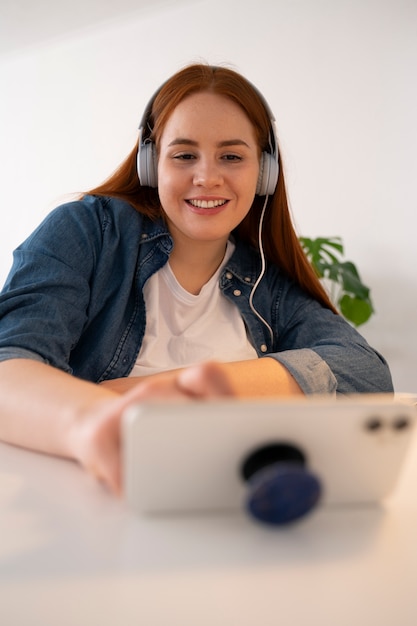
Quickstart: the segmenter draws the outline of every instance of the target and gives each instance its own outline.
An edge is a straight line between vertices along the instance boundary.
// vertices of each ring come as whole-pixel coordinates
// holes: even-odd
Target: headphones
[[[158,184],[157,169],[157,157],[155,144],[146,134],[147,129],[149,130],[149,119],[151,114],[154,101],[164,84],[156,91],[147,105],[139,125],[139,135],[137,161],[137,169],[139,180],[141,185],[157,188]],[[260,167],[256,190],[256,194],[260,196],[267,196],[272,195],[275,191],[278,179],[279,171],[277,138],[275,124],[275,119],[269,106],[263,96],[254,85],[251,85],[258,95],[262,102],[268,114],[270,121],[270,128],[268,141],[271,152],[264,151],[261,156],[260,163]]]

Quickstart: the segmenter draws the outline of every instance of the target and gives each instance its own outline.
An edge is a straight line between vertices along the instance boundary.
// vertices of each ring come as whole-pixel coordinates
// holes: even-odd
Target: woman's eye
[[[174,156],[173,158],[179,160],[191,160],[195,158],[193,154],[187,153],[184,153],[175,155]]]
[[[243,158],[238,155],[234,154],[227,154],[222,157],[224,160],[231,161],[241,161],[242,159]]]

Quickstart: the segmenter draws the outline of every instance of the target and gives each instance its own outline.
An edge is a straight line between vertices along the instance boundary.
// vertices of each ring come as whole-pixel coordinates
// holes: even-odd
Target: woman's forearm
[[[0,439],[6,442],[52,454],[73,458],[70,433],[76,420],[80,420],[88,410],[102,401],[117,398],[118,394],[106,388],[80,380],[52,367],[37,361],[26,359],[12,359],[0,363]]]
[[[303,392],[294,378],[284,366],[274,359],[266,357],[266,358],[227,363],[215,363],[219,371],[223,375],[234,396],[242,398],[249,397],[303,395]],[[177,377],[181,370],[172,370],[172,371],[145,377],[130,377],[106,381],[100,385],[118,393],[124,393],[135,387],[140,383],[152,381],[156,384],[158,380],[168,376]]]
[[[276,397],[300,395],[305,395],[294,378],[290,373],[281,363],[270,357],[265,357],[260,359],[221,364],[221,368],[223,369],[236,396],[243,398],[248,397]]]

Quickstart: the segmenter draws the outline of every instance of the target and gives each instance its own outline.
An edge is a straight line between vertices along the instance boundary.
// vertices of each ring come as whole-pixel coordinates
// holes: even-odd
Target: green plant
[[[312,239],[300,236],[300,242],[307,257],[318,275],[328,287],[329,295],[333,303],[343,316],[355,326],[359,326],[367,321],[374,312],[369,288],[362,283],[359,273],[354,263],[344,260],[344,247],[341,237],[336,237]]]

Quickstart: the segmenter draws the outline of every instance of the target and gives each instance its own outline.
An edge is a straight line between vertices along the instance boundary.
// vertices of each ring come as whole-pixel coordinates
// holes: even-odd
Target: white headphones
[[[150,130],[149,121],[154,101],[159,92],[163,86],[163,84],[154,94],[146,107],[139,126],[139,144],[137,158],[137,169],[139,180],[141,185],[157,188],[158,184],[157,169],[157,158],[155,144],[150,138],[145,136]],[[270,129],[268,141],[271,152],[264,151],[261,156],[259,176],[256,189],[256,194],[260,196],[265,196],[272,195],[275,191],[278,179],[279,171],[277,139],[275,124],[275,119],[269,106],[260,92],[252,85],[265,106],[270,120]]]

